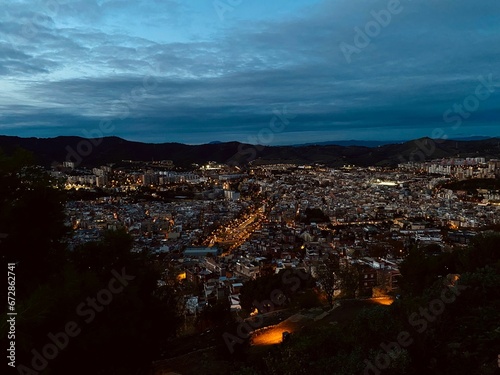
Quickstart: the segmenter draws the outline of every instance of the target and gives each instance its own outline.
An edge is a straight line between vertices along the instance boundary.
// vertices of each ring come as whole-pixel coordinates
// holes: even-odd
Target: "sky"
[[[177,142],[193,144],[233,140],[255,144],[278,145],[344,140],[404,140],[427,136],[435,138],[459,138],[475,136],[500,136],[500,1],[492,0],[191,0],[3,0],[0,12],[0,134],[42,138],[64,135],[95,137],[111,135],[142,142]]]

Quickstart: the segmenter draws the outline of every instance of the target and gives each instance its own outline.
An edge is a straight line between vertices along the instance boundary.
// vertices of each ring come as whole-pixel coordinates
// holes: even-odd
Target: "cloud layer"
[[[272,141],[275,145],[341,139],[405,139],[433,134],[439,128],[448,136],[499,135],[500,101],[500,3],[496,0],[483,0],[479,3],[466,0],[415,1],[405,0],[369,0],[293,1],[270,5],[261,0],[235,2],[219,1],[223,8],[215,9],[216,2],[147,1],[42,0],[38,2],[9,0],[5,2],[0,18],[0,134],[47,137],[61,135],[81,135],[98,128],[101,120],[113,121],[113,135],[140,141],[197,143],[234,140],[247,141],[269,126],[274,109],[286,107],[296,116]],[[480,90],[476,93],[481,82],[490,82]],[[454,116],[462,118],[459,125]]]

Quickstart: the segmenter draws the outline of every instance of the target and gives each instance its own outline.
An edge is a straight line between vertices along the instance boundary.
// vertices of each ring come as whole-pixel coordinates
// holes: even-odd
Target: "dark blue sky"
[[[6,0],[0,12],[0,134],[42,137],[62,135],[115,135],[136,141],[198,143],[236,140],[253,143],[288,144],[334,140],[399,140],[427,136],[467,137],[500,135],[500,0],[332,0],[288,1],[251,0]],[[274,112],[286,108],[289,117],[285,123],[273,122]]]

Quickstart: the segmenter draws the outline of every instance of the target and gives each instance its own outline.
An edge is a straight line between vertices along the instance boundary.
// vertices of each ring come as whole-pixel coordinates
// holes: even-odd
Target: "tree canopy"
[[[176,334],[180,320],[177,314],[176,296],[172,286],[157,287],[157,280],[161,278],[148,255],[131,253],[132,239],[125,231],[106,232],[99,241],[87,243],[71,251],[66,247],[66,241],[72,230],[65,226],[65,196],[57,181],[43,170],[33,165],[30,155],[20,149],[11,156],[0,155],[0,233],[4,233],[0,239],[0,253],[3,263],[14,263],[16,278],[16,364],[20,374],[52,373],[57,374],[133,374],[148,368],[152,359],[158,358],[162,342]],[[3,348],[8,347],[6,310],[4,311],[0,331]],[[49,350],[57,341],[56,354]]]

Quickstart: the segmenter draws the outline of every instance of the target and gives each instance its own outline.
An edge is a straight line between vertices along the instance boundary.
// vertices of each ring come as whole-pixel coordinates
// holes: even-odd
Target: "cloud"
[[[212,8],[173,1],[60,1],[56,13],[40,7],[32,9],[22,2],[7,1],[0,34],[7,42],[0,45],[0,87],[8,87],[10,92],[0,91],[0,131],[22,134],[81,134],[82,130],[95,128],[101,118],[115,118],[116,134],[140,140],[152,139],[197,142],[202,139],[246,140],[267,125],[275,108],[287,105],[297,116],[282,134],[274,138],[276,143],[290,142],[301,132],[312,140],[314,132],[323,136],[353,138],[393,138],[396,129],[402,137],[429,135],[433,128],[443,126],[443,113],[453,104],[462,101],[476,89],[479,76],[493,75],[495,91],[465,123],[459,132],[476,131],[478,125],[486,135],[498,134],[496,120],[500,112],[500,76],[495,76],[500,58],[500,26],[494,16],[500,12],[500,2],[488,0],[473,4],[466,0],[420,1],[401,0],[401,12],[392,16],[389,24],[348,62],[339,47],[341,43],[354,44],[355,28],[364,29],[375,13],[387,9],[388,1],[334,0],[313,3],[297,0],[292,11],[282,10],[279,17],[238,15],[238,8],[231,13],[232,18],[222,24]],[[28,35],[22,31],[31,23],[35,32]],[[145,78],[156,84],[144,89]],[[130,109],[122,120],[124,105]],[[16,97],[17,107],[9,98]],[[302,12],[295,11],[302,2]]]

